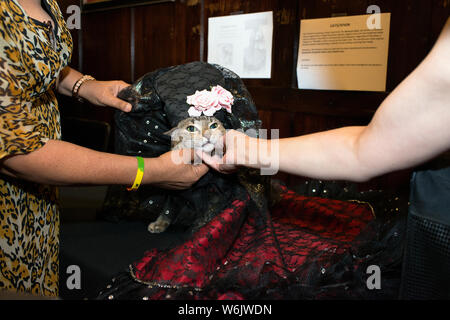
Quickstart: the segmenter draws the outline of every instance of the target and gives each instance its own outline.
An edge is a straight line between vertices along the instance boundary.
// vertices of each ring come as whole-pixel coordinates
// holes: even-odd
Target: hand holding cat
[[[241,132],[234,130],[228,130],[226,134],[223,137],[223,142],[225,154],[222,158],[217,156],[210,156],[209,154],[199,151],[196,154],[201,157],[206,164],[217,171],[225,174],[229,174],[235,172],[239,166],[249,166],[250,163],[249,158],[249,153],[251,150],[250,146],[253,138],[250,137]]]
[[[127,112],[131,111],[131,104],[118,98],[117,99],[117,94],[123,89],[130,85],[122,81],[95,81],[87,81],[81,86],[79,91],[79,95],[87,100],[91,103],[95,105],[102,106],[108,106]]]
[[[186,189],[190,187],[209,171],[209,167],[204,164],[195,165],[191,164],[193,160],[194,156],[193,150],[181,149],[183,150],[174,150],[161,155],[157,158],[152,158],[148,159],[150,168],[152,167],[150,180],[153,185],[166,189],[179,190]],[[177,158],[177,162],[173,160]]]

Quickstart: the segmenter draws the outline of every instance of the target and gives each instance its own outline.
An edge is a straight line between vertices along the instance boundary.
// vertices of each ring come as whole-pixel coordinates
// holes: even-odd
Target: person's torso
[[[28,16],[25,11],[16,0],[0,1],[0,6],[2,18],[7,20],[8,32],[15,40],[16,48],[10,48],[14,55],[14,49],[18,49],[24,69],[23,71],[29,78],[20,80],[26,80],[27,85],[24,86],[25,81],[21,81],[23,89],[28,97],[33,100],[50,90],[54,87],[61,70],[68,65],[71,57],[72,47],[72,39],[61,12],[58,5],[55,0],[42,0],[42,5],[53,21],[54,28],[49,28],[45,21],[39,21]]]

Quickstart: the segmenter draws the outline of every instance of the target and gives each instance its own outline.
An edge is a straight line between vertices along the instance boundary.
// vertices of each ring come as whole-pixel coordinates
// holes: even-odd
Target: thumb
[[[124,90],[123,89],[128,87],[132,85],[123,81],[119,81],[118,84],[118,91]]]
[[[194,165],[192,166],[195,174],[198,179],[199,179],[203,176],[209,171],[209,167],[208,166],[204,164],[199,164],[201,165]]]
[[[130,112],[132,109],[132,105],[129,103],[116,97],[112,96],[108,102],[109,106],[110,106],[125,112]]]

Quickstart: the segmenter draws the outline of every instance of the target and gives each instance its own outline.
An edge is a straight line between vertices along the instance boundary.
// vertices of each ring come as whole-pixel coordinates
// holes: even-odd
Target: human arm
[[[0,162],[0,172],[14,177],[43,184],[60,185],[105,185],[116,184],[129,186],[133,183],[137,169],[137,159],[133,157],[99,152],[59,140],[50,140],[38,150],[25,154],[6,157]],[[196,165],[187,164],[191,157],[188,151],[176,151],[185,158],[185,163],[176,163],[172,161],[172,153],[168,152],[156,158],[144,158],[145,169],[142,184],[150,184],[170,189],[181,189],[188,188],[208,171],[208,167],[204,164]]]
[[[79,90],[79,96],[85,99],[91,103],[98,106],[110,106],[126,112],[131,111],[131,105],[128,103],[118,98],[117,99],[117,94],[123,89],[130,85],[122,81],[98,81],[89,80],[82,84]],[[78,71],[67,66],[61,72],[59,76],[57,88],[59,93],[64,95],[71,96],[72,94],[72,90],[75,84],[83,75]]]
[[[278,157],[280,170],[289,173],[321,179],[364,181],[382,174],[414,166],[434,157],[448,149],[450,144],[450,65],[447,60],[450,55],[450,18],[433,49],[425,59],[385,100],[378,109],[369,125],[365,127],[348,127],[297,137],[279,140],[279,150]],[[245,165],[255,167],[261,167],[275,159],[274,150],[266,157],[259,157],[257,163],[249,164],[249,147],[253,144],[259,145],[261,141],[232,131],[227,134],[227,138],[239,136],[247,140],[247,148],[239,150],[235,149],[227,149],[229,145],[226,141],[227,151],[224,161],[230,164],[222,164],[216,159],[205,158],[212,167],[222,171],[230,169],[234,165]],[[269,151],[273,142],[269,141],[268,146]]]

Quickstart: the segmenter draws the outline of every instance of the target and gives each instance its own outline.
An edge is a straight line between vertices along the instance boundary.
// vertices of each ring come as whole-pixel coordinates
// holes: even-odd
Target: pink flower
[[[220,109],[219,105],[219,101],[218,96],[210,91],[202,90],[203,91],[198,91],[193,95],[187,97],[186,102],[193,107],[188,110],[189,116],[200,116],[202,113],[207,116],[211,116],[215,113],[216,109]]]
[[[217,111],[223,108],[228,112],[231,113],[231,106],[234,101],[233,95],[228,91],[220,86],[215,86],[209,92],[208,90],[196,91],[194,95],[187,96],[186,102],[192,107],[188,110],[189,116],[193,117],[200,116],[203,114],[207,116],[211,116]]]
[[[231,113],[231,106],[234,102],[234,98],[232,94],[228,91],[219,85],[217,85],[211,89],[211,92],[218,94],[219,104],[222,108],[225,108],[227,112]]]

